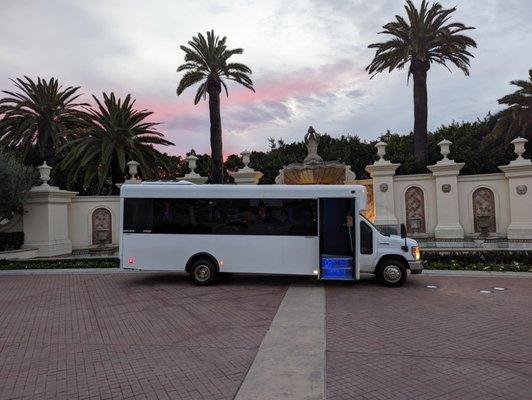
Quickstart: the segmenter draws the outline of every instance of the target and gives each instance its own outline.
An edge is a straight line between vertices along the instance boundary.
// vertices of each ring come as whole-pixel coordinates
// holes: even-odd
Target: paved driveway
[[[284,295],[287,285],[262,283],[252,280],[228,280],[222,285],[206,288],[196,287],[179,275],[109,274],[105,275],[0,276],[0,399],[146,398],[153,399],[232,399],[248,369]]]
[[[229,277],[216,286],[205,288],[193,286],[183,277],[171,275],[129,274],[0,276],[0,399],[89,398],[232,399],[242,384],[289,285],[299,285],[309,280]],[[405,287],[396,289],[382,288],[374,280],[351,284],[325,284],[326,308],[326,362],[324,366],[327,399],[491,399],[532,399],[532,279],[412,276]],[[500,286],[508,289],[485,294],[478,291]],[[430,284],[438,285],[437,289],[426,288]]]
[[[326,308],[326,392],[329,399],[532,399],[532,279],[417,276],[410,279],[404,287],[395,289],[383,288],[364,281],[355,287],[340,285],[326,289]],[[492,287],[502,287],[508,290],[498,291]],[[490,289],[493,293],[479,293]],[[429,285],[438,287],[430,290]]]

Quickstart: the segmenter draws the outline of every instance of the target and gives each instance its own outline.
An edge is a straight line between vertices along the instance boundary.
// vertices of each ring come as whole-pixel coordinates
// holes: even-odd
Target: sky
[[[13,89],[10,79],[23,76],[50,78],[56,76],[64,86],[81,86],[84,101],[91,102],[91,94],[101,97],[102,92],[113,92],[119,96],[133,95],[138,108],[153,110],[151,121],[160,122],[159,128],[176,146],[163,149],[172,154],[181,155],[193,148],[199,153],[210,152],[208,104],[205,100],[194,106],[195,88],[188,89],[178,98],[175,91],[180,77],[175,68],[183,62],[183,53],[179,48],[199,32],[214,29],[216,34],[227,37],[228,48],[243,47],[245,53],[233,57],[234,61],[243,62],[251,68],[256,94],[235,83],[229,83],[229,97],[222,96],[222,123],[225,154],[239,153],[243,150],[267,150],[269,136],[289,142],[302,139],[310,124],[319,132],[337,136],[353,133],[366,140],[376,139],[387,130],[403,134],[410,132],[413,126],[412,82],[407,87],[406,70],[382,73],[370,80],[364,69],[372,59],[373,52],[367,45],[385,39],[385,35],[379,35],[382,25],[404,12],[402,0],[270,0],[266,1],[162,0],[141,1],[135,0],[2,0],[0,16],[0,90]],[[512,90],[509,80],[526,78],[532,65],[532,0],[440,0],[445,7],[458,6],[453,19],[477,28],[469,33],[477,42],[469,78],[452,66],[452,74],[442,66],[433,65],[428,75],[429,129],[456,121],[471,121],[501,109],[496,100]]]

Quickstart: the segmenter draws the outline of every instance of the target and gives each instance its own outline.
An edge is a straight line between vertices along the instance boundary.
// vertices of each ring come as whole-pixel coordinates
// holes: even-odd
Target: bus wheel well
[[[384,262],[389,261],[394,261],[399,262],[404,265],[404,267],[408,269],[409,265],[405,257],[404,257],[400,255],[383,255],[379,260],[377,264],[375,270],[375,274]]]
[[[185,270],[188,274],[189,273],[192,266],[197,260],[204,259],[211,261],[216,268],[216,271],[219,272],[219,266],[218,262],[215,257],[208,253],[203,252],[201,253],[197,253],[190,257],[186,265]]]

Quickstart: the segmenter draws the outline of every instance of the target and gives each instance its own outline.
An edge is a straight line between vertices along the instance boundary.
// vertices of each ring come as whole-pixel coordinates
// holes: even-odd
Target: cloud
[[[87,101],[91,100],[88,94],[114,91],[119,97],[131,93],[137,100],[137,106],[155,111],[151,119],[161,123],[160,128],[177,145],[169,152],[181,154],[192,147],[201,152],[209,152],[209,119],[207,102],[193,105],[194,89],[190,89],[178,98],[175,91],[180,76],[175,70],[184,59],[178,45],[184,44],[199,31],[214,29],[219,34],[227,35],[229,47],[244,47],[244,54],[235,56],[235,61],[243,62],[252,67],[256,93],[231,83],[229,99],[222,96],[222,116],[225,152],[246,149],[266,149],[268,136],[299,141],[310,124],[333,135],[358,132],[362,138],[373,139],[387,129],[407,133],[413,126],[412,87],[406,85],[406,70],[381,74],[370,81],[364,69],[374,55],[368,44],[385,39],[379,32],[383,24],[404,13],[402,0],[383,0],[371,2],[360,0],[273,0],[265,2],[246,2],[235,0],[208,0],[197,2],[158,0],[148,2],[133,0],[74,2],[66,0],[49,0],[45,2],[20,0],[4,3],[0,18],[0,89],[12,89],[9,79],[23,75],[59,78],[63,85],[81,85]],[[442,67],[433,66],[428,75],[429,129],[454,120],[473,119],[500,108],[495,99],[511,91],[508,81],[525,77],[530,66],[532,3],[519,0],[484,0],[481,7],[474,1],[439,0],[446,7],[459,5],[453,19],[478,28],[470,33],[478,42],[469,78],[454,69],[452,74]]]

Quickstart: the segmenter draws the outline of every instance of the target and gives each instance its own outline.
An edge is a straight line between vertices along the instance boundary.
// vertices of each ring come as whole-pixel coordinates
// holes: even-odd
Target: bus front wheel
[[[201,259],[194,262],[190,269],[190,275],[192,280],[196,285],[205,286],[213,284],[216,280],[217,276],[217,272],[215,267],[211,261],[206,259]]]
[[[385,260],[380,266],[378,270],[377,276],[383,285],[389,287],[398,287],[403,285],[407,278],[407,270],[404,264],[398,260],[392,260]]]

